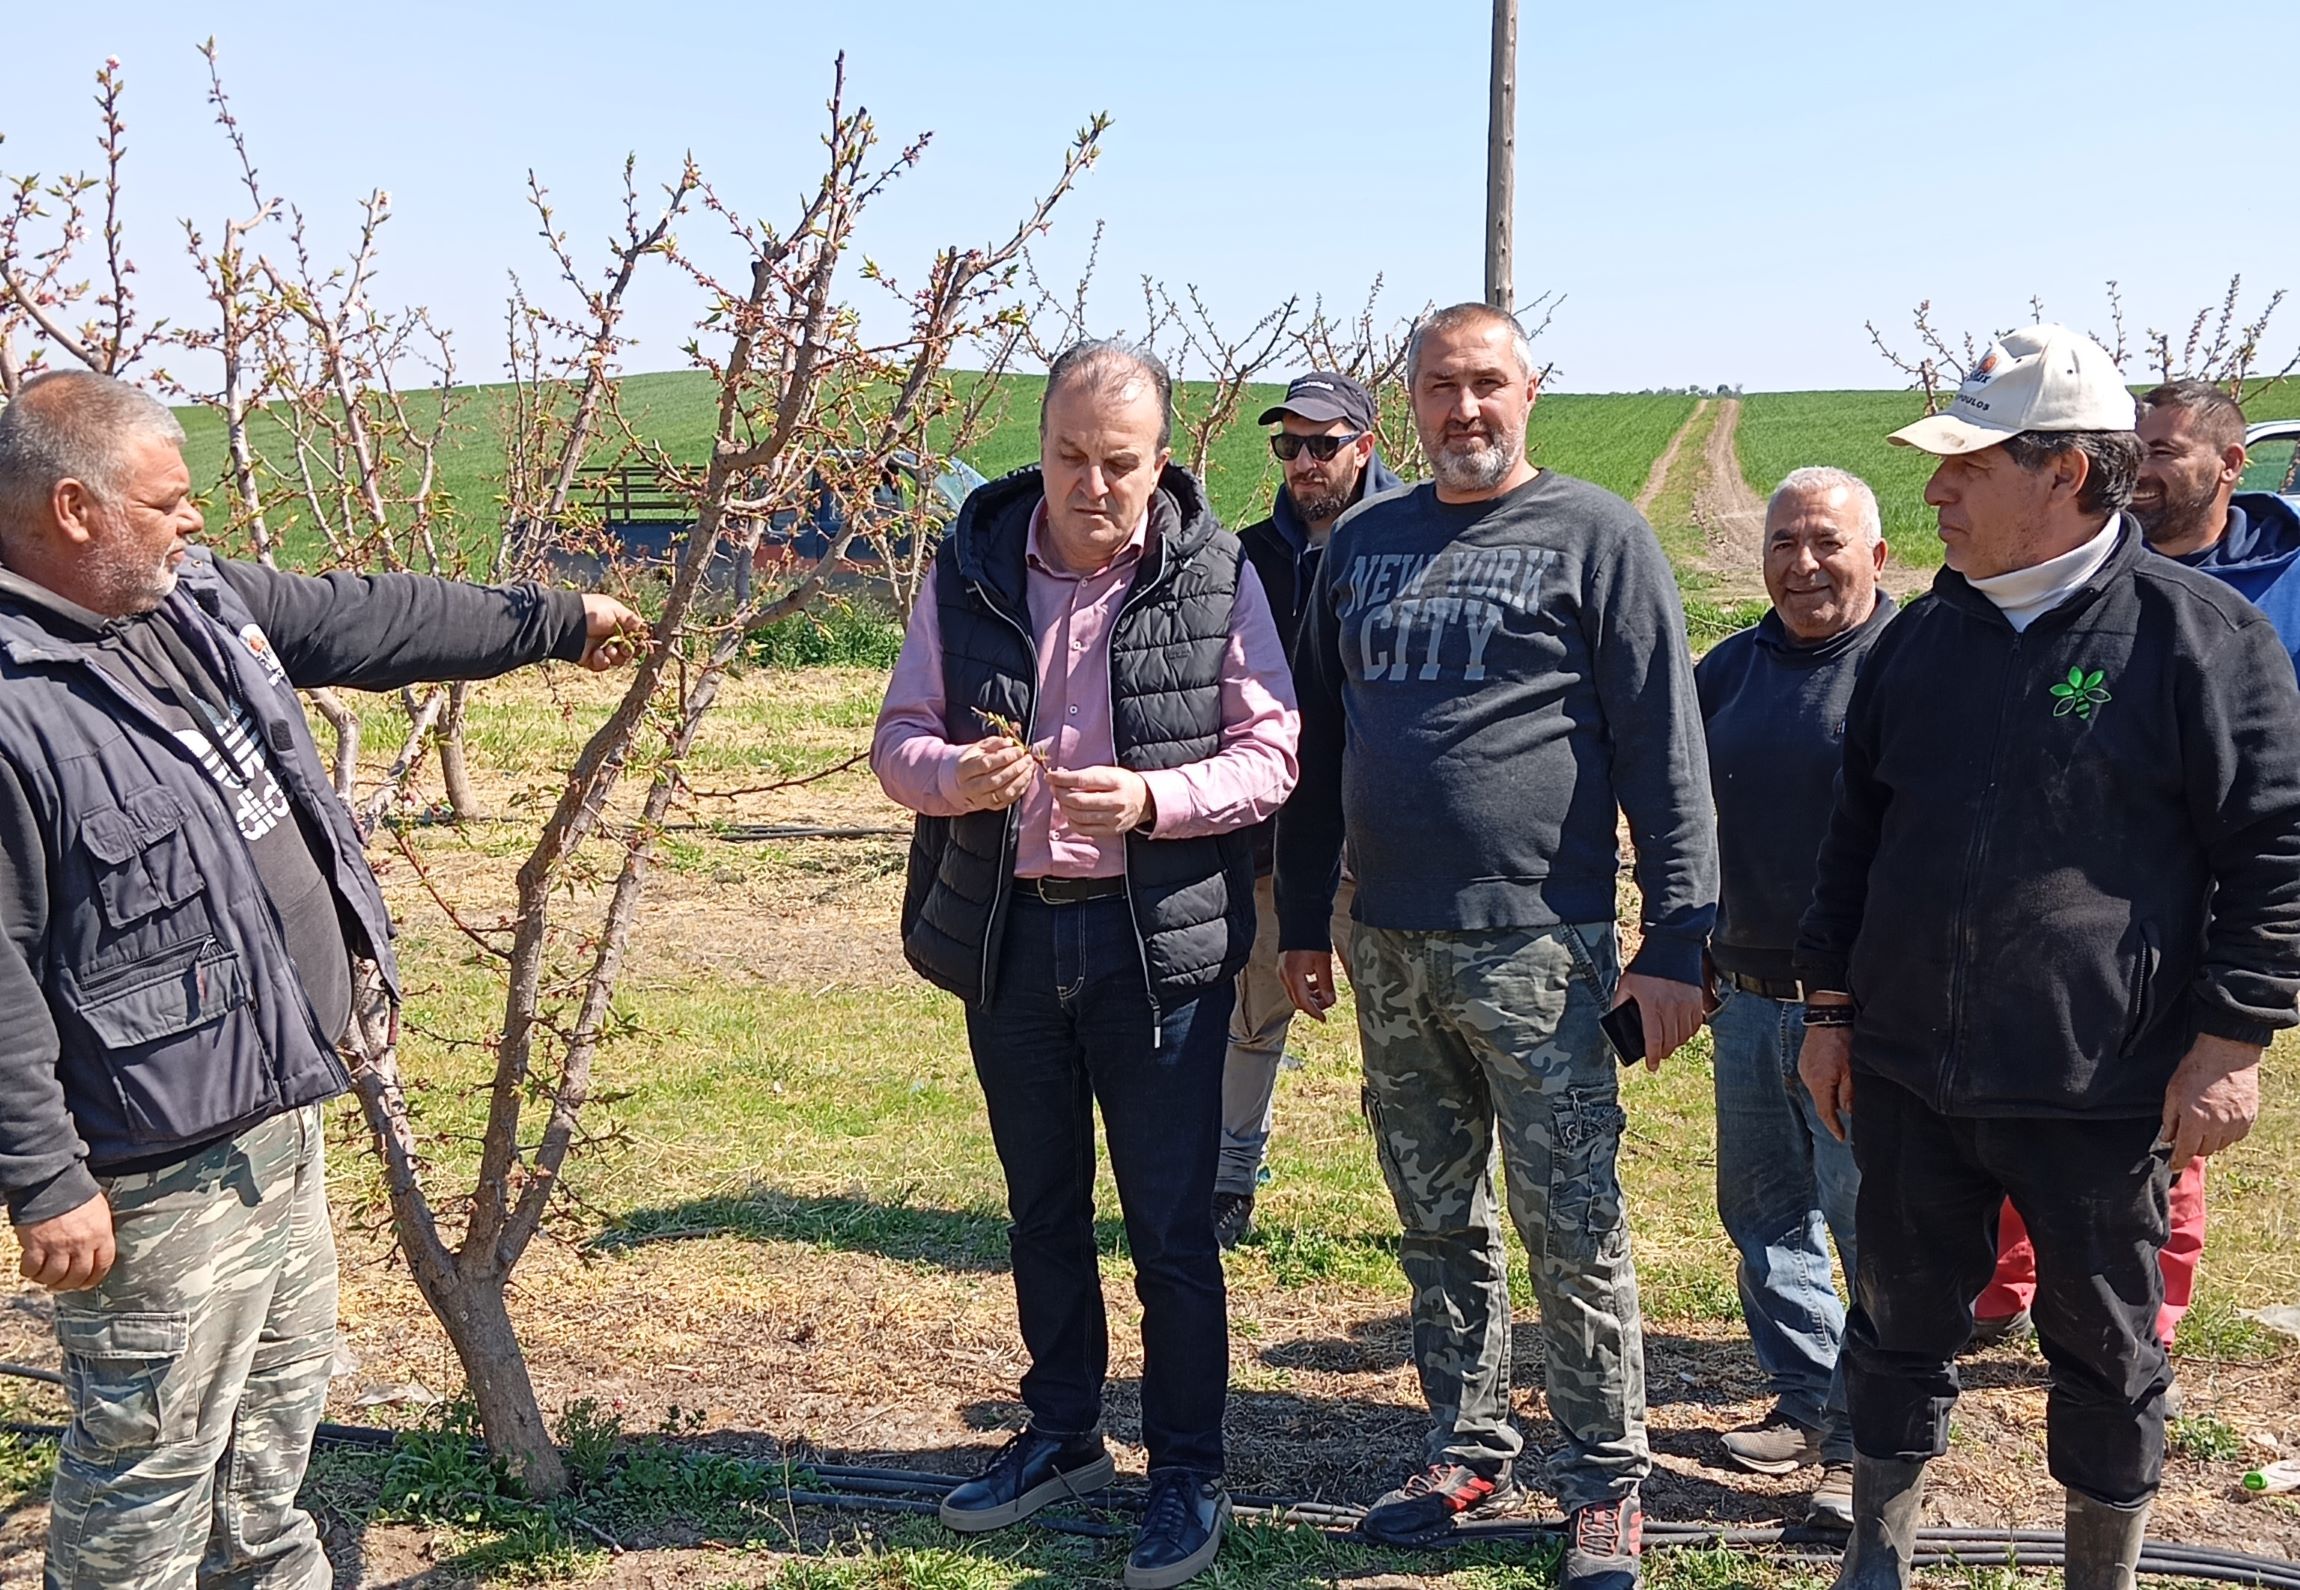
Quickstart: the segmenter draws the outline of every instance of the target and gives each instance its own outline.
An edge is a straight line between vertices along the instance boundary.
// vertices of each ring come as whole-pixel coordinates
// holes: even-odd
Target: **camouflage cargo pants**
[[[320,1112],[311,1106],[273,1119],[172,1167],[107,1178],[119,1257],[97,1289],[58,1294],[56,1319],[71,1415],[53,1487],[45,1582],[47,1590],[175,1590],[179,1587],[322,1590],[333,1580],[312,1519],[294,1505],[327,1392],[336,1323],[336,1257],[327,1215]]]
[[[1483,932],[1409,932],[1358,925],[1351,945],[1370,1125],[1402,1226],[1401,1261],[1411,1286],[1416,1367],[1434,1420],[1426,1460],[1464,1464],[1490,1475],[1509,1469],[1523,1445],[1509,1417],[1510,1321],[1506,1249],[1494,1197],[1494,1160],[1504,1166],[1509,1214],[1532,1259],[1532,1289],[1540,1307],[1549,1405],[1565,1444],[1550,1460],[1549,1487],[1567,1510],[1629,1492],[1649,1473],[1641,1325],[1616,1155],[1623,1124],[1616,1063],[1597,1026],[1619,973],[1612,923]]]

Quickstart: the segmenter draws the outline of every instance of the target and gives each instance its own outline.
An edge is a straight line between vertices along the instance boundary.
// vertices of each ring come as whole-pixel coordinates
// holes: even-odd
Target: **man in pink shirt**
[[[1100,1427],[1107,1337],[1093,1224],[1093,1107],[1099,1101],[1143,1310],[1142,1422],[1151,1491],[1124,1581],[1135,1590],[1178,1585],[1214,1560],[1228,1515],[1221,1432],[1228,1363],[1225,1289],[1211,1213],[1227,1020],[1256,926],[1251,826],[1276,813],[1295,783],[1298,721],[1290,676],[1262,587],[1188,472],[1170,464],[1170,378],[1153,355],[1097,341],[1069,349],[1050,366],[1041,413],[1041,463],[976,490],[951,526],[912,618],[873,740],[872,765],[888,795],[918,814],[902,917],[905,954],[920,974],[966,1001],[969,1041],[1007,1183],[1018,1316],[1031,1364],[1020,1383],[1030,1425],[942,1504],[944,1522],[967,1533],[995,1529],[1113,1478]]]

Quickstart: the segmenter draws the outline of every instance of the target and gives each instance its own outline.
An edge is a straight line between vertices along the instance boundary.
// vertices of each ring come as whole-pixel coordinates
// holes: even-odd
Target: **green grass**
[[[1564,395],[1544,395],[1537,400],[1528,428],[1529,449],[1534,463],[1591,481],[1632,500],[1643,487],[1653,463],[1693,409],[1697,399],[1684,394]],[[1690,440],[1679,456],[1690,472],[1699,459],[1698,449]]]
[[[1568,395],[1541,398],[1529,427],[1529,443],[1538,462],[1632,496],[1694,400],[1680,395]],[[444,540],[480,567],[491,553],[499,532],[504,477],[502,447],[507,386],[461,387],[450,396],[450,429],[439,456],[438,489],[444,504]],[[1223,523],[1235,527],[1264,515],[1281,477],[1254,416],[1284,395],[1282,383],[1250,387],[1234,422],[1214,440],[1205,471],[1210,498]],[[715,394],[707,377],[693,371],[629,375],[621,385],[621,410],[635,433],[683,460],[698,461],[706,455],[715,421]],[[1043,376],[1007,376],[988,407],[988,431],[962,452],[991,478],[1037,460],[1036,423]],[[212,519],[221,525],[225,455],[221,421],[211,410],[179,410],[188,433],[187,457],[196,485],[208,493]],[[287,482],[278,481],[287,498],[272,517],[288,562],[305,565],[321,560],[325,551]],[[290,457],[287,432],[274,418],[259,413],[250,429],[256,452],[286,470]],[[1211,398],[1205,384],[1184,382],[1177,391],[1178,419],[1185,422]],[[422,425],[437,413],[437,394],[418,394],[410,398],[410,411]],[[594,461],[605,462],[617,449],[606,443],[594,449]],[[976,377],[962,372],[953,377],[963,391]]]
[[[1753,394],[1744,397],[1737,444],[1745,476],[1760,494],[1769,493],[1790,470],[1809,465],[1830,465],[1846,469],[1866,480],[1878,495],[1885,533],[1898,563],[1921,568],[1938,567],[1941,553],[1933,512],[1923,503],[1923,490],[1936,460],[1919,450],[1889,444],[1888,433],[1922,416],[1922,397],[1909,391],[1815,391]],[[2246,414],[2253,421],[2300,417],[2300,380],[2287,380],[2245,401]]]
[[[1852,391],[1754,394],[1744,397],[1737,443],[1745,477],[1761,495],[1769,493],[1791,470],[1815,464],[1845,468],[1868,482],[1878,497],[1884,530],[1897,562],[1916,567],[1938,567],[1941,552],[1933,514],[1921,498],[1935,460],[1918,450],[1890,445],[1885,436],[1922,415],[1922,398],[1910,392]]]

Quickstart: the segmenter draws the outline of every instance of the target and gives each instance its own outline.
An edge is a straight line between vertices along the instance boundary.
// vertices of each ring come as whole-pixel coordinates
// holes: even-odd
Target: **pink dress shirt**
[[[1296,783],[1299,721],[1290,673],[1258,575],[1242,564],[1221,679],[1223,730],[1214,755],[1174,769],[1142,771],[1155,809],[1153,838],[1191,838],[1248,826],[1275,815]],[[1145,552],[1147,515],[1127,546],[1102,570],[1082,576],[1061,571],[1043,552],[1044,502],[1039,503],[1029,527],[1026,583],[1037,656],[1036,744],[1055,769],[1080,769],[1116,765],[1109,672],[1111,630]],[[870,763],[888,797],[923,816],[956,816],[969,809],[957,799],[957,762],[964,745],[989,731],[967,724],[967,740],[947,740],[942,647],[937,609],[930,589],[916,602],[874,734]],[[1116,877],[1124,872],[1124,839],[1080,834],[1068,825],[1044,777],[1035,773],[1021,802],[1014,870],[1021,877]]]

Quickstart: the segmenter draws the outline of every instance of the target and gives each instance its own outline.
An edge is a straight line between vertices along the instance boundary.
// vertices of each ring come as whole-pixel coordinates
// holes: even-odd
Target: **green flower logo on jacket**
[[[2065,680],[2052,684],[2050,694],[2057,699],[2052,714],[2056,718],[2072,714],[2089,720],[2097,706],[2108,703],[2112,698],[2110,692],[2103,688],[2104,671],[2096,669],[2088,672],[2080,666],[2071,666]]]

